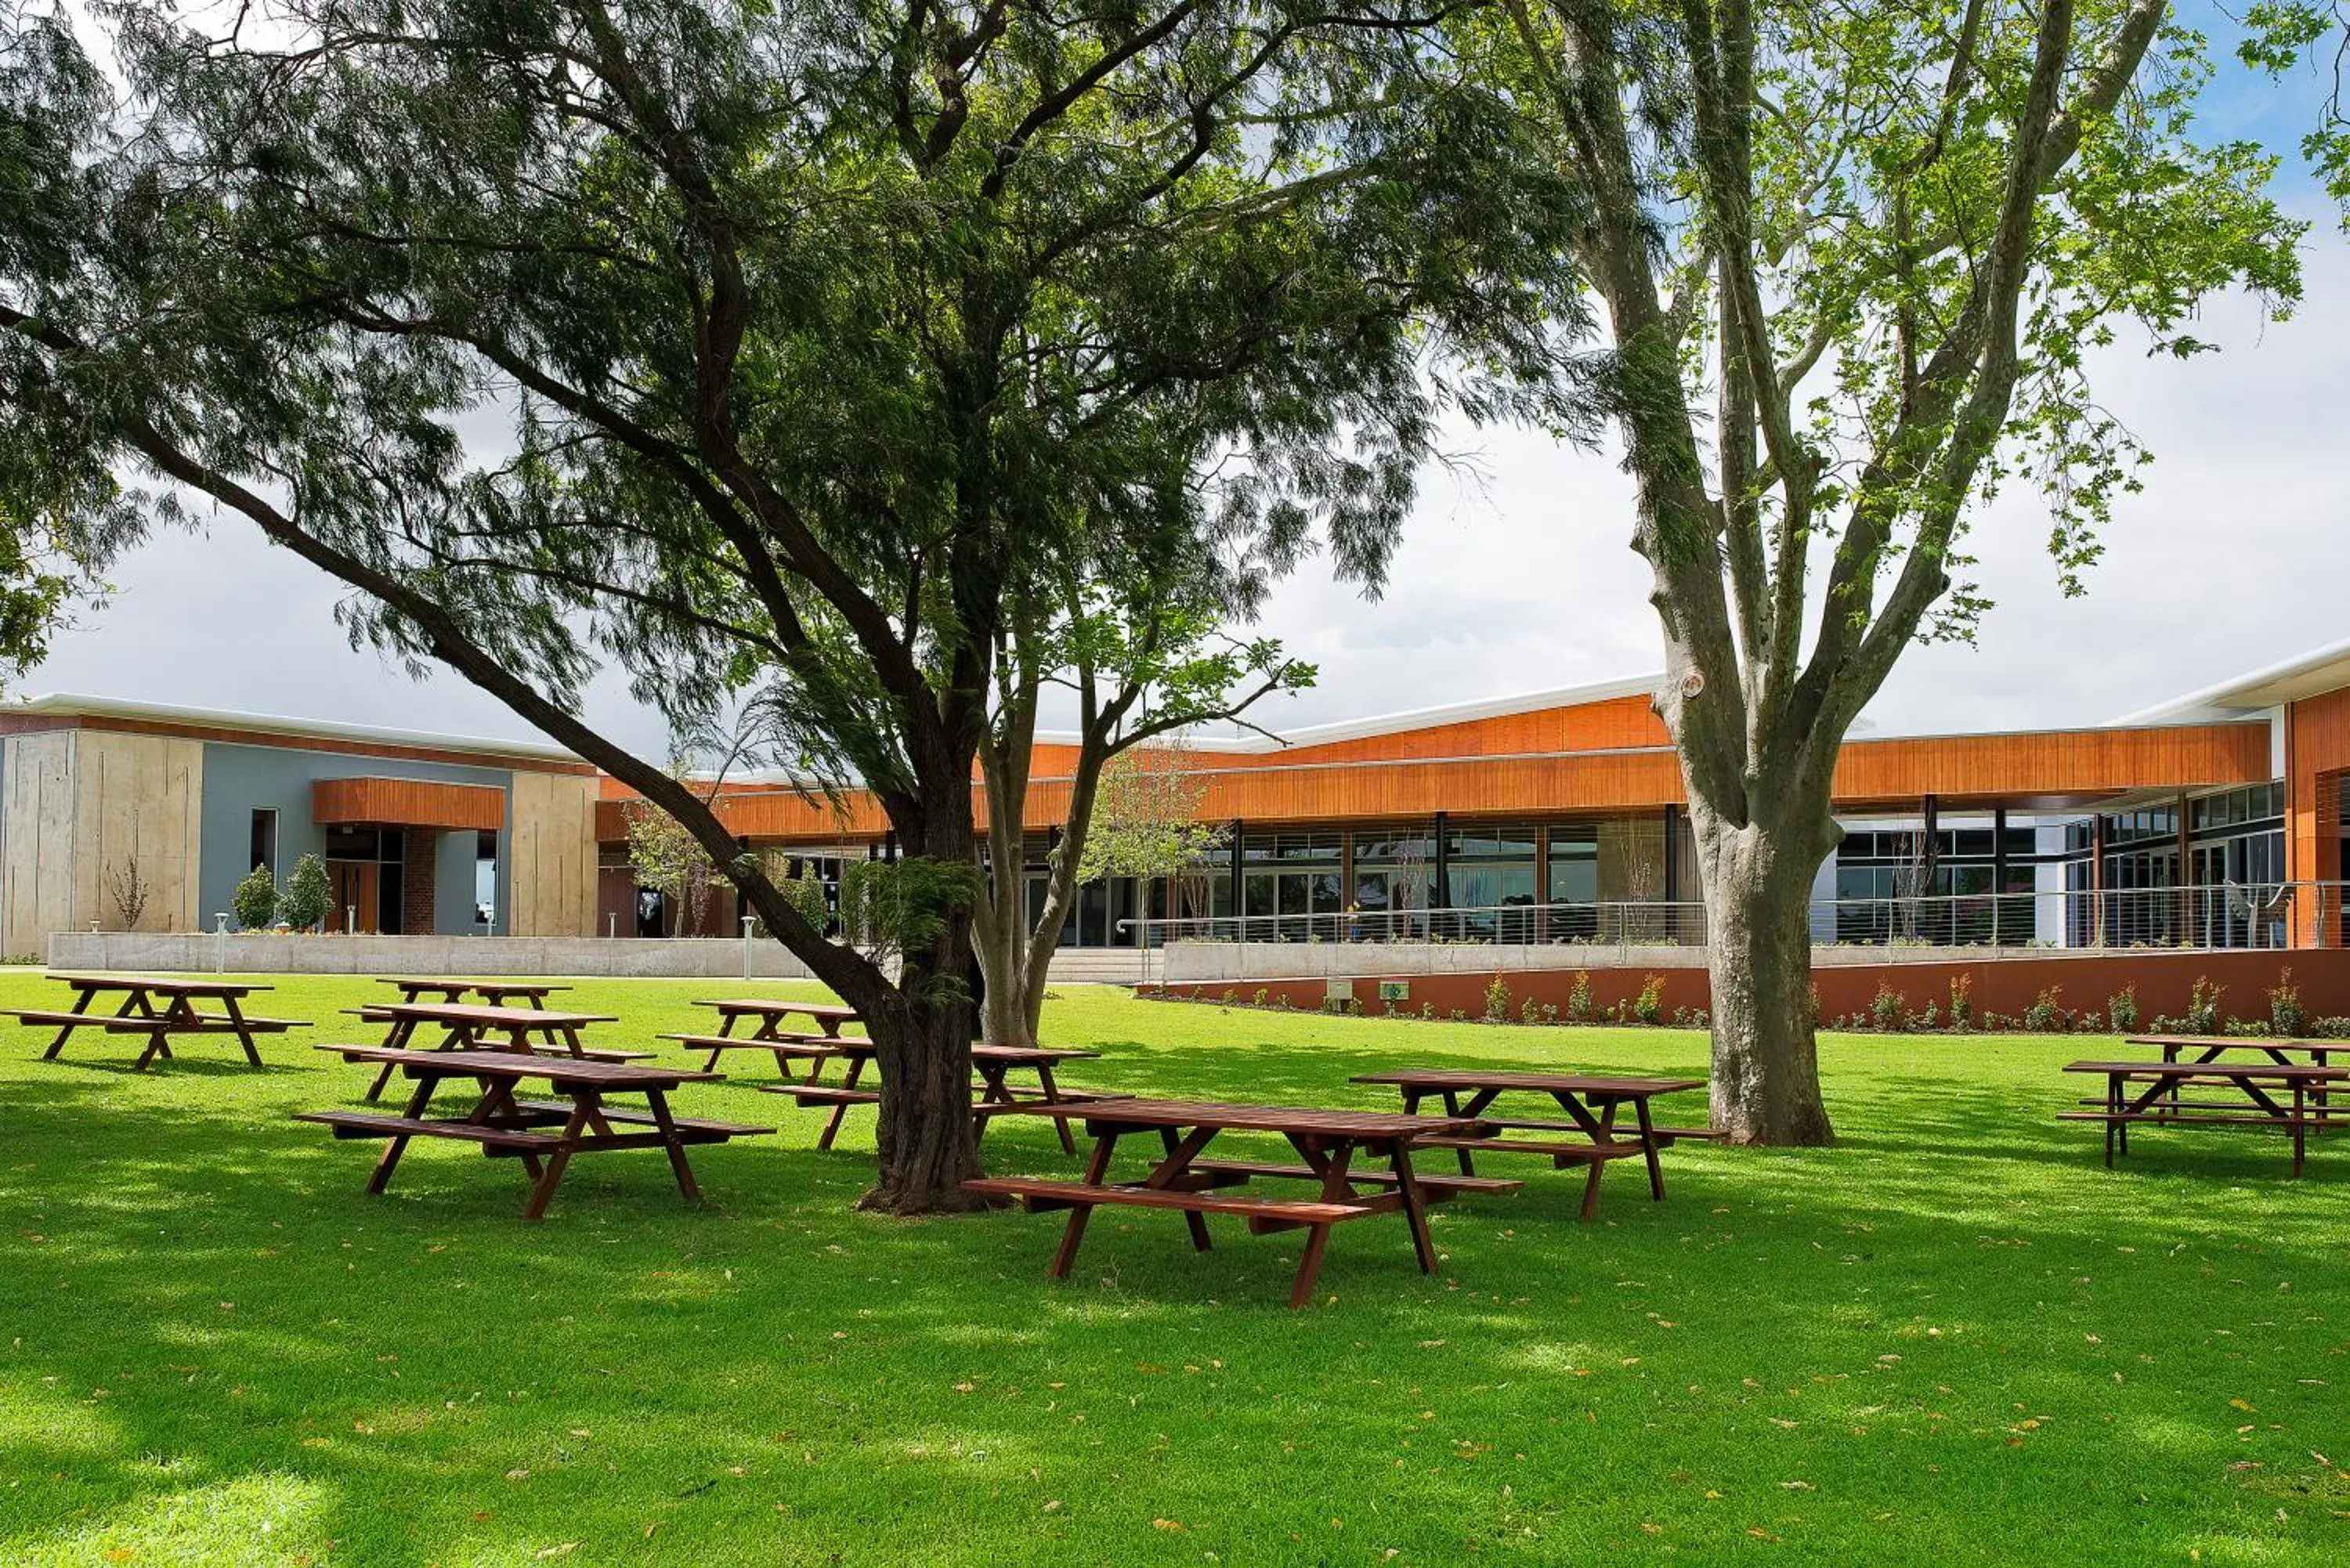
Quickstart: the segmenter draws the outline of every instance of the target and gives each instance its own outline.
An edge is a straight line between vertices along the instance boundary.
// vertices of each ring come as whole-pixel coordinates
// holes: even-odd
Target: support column
[[[1248,940],[1245,924],[1244,819],[1234,818],[1229,826],[1229,892],[1235,940]]]
[[[1677,845],[1679,808],[1669,803],[1662,809],[1663,834],[1659,857],[1659,874],[1660,896],[1666,907],[1664,912],[1665,938],[1669,942],[1678,942],[1681,936],[1681,919],[1679,907],[1680,878]]]
[[[2195,896],[2192,892],[2190,803],[2188,796],[2181,793],[2176,803],[2176,836],[2175,911],[2176,928],[2173,942],[2195,943]]]
[[[1449,918],[1440,930],[1433,911],[1449,911],[1452,906],[1450,875],[1449,834],[1449,814],[1440,811],[1435,814],[1433,821],[1433,879],[1430,898],[1431,919],[1430,935],[1453,935]]]
[[[2106,922],[2105,889],[2106,860],[2106,815],[2100,811],[2092,815],[2090,877],[2089,886],[2092,903],[2089,928],[2090,944],[2100,950],[2106,946]]]
[[[1995,948],[2002,943],[2004,901],[2007,895],[2008,854],[2007,840],[2008,813],[2003,805],[1993,811],[1993,878],[1991,942]]]

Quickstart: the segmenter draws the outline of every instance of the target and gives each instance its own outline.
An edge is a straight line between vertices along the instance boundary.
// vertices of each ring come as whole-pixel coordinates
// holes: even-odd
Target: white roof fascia
[[[568,750],[546,742],[522,742],[174,705],[140,702],[69,693],[49,693],[0,707],[0,712],[36,716],[109,718],[241,731],[261,738],[270,736],[348,742],[357,746],[399,746],[523,759],[578,763],[583,760]]]

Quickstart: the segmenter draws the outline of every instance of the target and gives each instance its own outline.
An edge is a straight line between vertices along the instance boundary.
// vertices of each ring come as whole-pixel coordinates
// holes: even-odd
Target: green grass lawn
[[[2350,1147],[2321,1147],[2295,1182],[2281,1140],[2210,1131],[2147,1132],[2118,1173],[2101,1168],[2095,1128],[2052,1119],[2080,1086],[2054,1069],[2111,1043],[2043,1038],[1829,1038],[1822,1048],[1841,1145],[1808,1153],[1672,1149],[1666,1203],[1648,1202],[1636,1165],[1611,1171],[1597,1225],[1575,1220],[1581,1174],[1512,1161],[1527,1189],[1438,1210],[1439,1276],[1419,1274],[1399,1221],[1340,1227],[1313,1309],[1283,1306],[1299,1242],[1216,1221],[1217,1250],[1195,1256],[1175,1214],[1103,1211],[1069,1282],[1045,1281],[1058,1216],[891,1221],[849,1212],[870,1173],[868,1112],[831,1153],[811,1147],[822,1117],[734,1082],[685,1091],[681,1108],[783,1126],[783,1136],[694,1152],[708,1206],[684,1207],[656,1152],[579,1161],[543,1225],[520,1220],[521,1172],[447,1142],[417,1146],[383,1199],[361,1191],[377,1145],[338,1142],[288,1113],[355,1101],[367,1074],[308,1049],[313,1039],[366,1037],[337,1011],[378,992],[363,981],[289,980],[260,1009],[323,1023],[266,1045],[266,1074],[202,1041],[158,1073],[128,1075],[129,1043],[85,1044],[44,1064],[34,1031],[0,1033],[0,1560],[9,1563],[1442,1563],[1627,1556],[1884,1563],[2178,1562],[2338,1564],[2350,1560]],[[1171,1095],[1388,1107],[1349,1075],[1386,1066],[1511,1062],[1639,1072],[1702,1073],[1700,1034],[1329,1019],[1135,1001],[1114,990],[1070,987],[1047,1010],[1049,1038],[1103,1050],[1077,1082]],[[743,989],[728,982],[589,981],[559,1001],[624,1016],[614,1039],[704,1024],[691,999]],[[991,1169],[1070,1172],[1045,1127],[1011,1121],[990,1135]],[[55,1004],[37,975],[9,974],[0,1005]]]

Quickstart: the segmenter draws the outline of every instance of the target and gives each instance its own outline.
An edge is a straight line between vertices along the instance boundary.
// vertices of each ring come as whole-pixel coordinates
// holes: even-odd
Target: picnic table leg
[[[1185,1210],[1184,1214],[1190,1236],[1196,1251],[1203,1252],[1211,1250],[1211,1239],[1203,1215],[1195,1210]],[[1159,1130],[1163,1147],[1167,1155],[1171,1158],[1179,1155],[1183,1144],[1173,1127],[1162,1127]]]
[[[241,1011],[237,999],[233,994],[222,998],[225,1012],[234,1024],[238,1038],[249,1064],[261,1069],[265,1064],[257,1050],[255,1038]]]
[[[1474,1177],[1475,1171],[1471,1149],[1461,1147],[1455,1150],[1461,1176]],[[1461,1114],[1459,1096],[1456,1091],[1448,1088],[1442,1095],[1447,1115],[1456,1116]],[[1417,1097],[1407,1108],[1408,1112],[1416,1109]]]
[[[663,1136],[669,1158],[681,1192],[689,1202],[701,1202],[702,1196],[689,1166],[683,1141],[675,1125],[663,1091],[650,1088],[647,1093],[648,1102],[656,1125]]]
[[[60,1026],[58,1033],[43,1054],[42,1060],[51,1061],[56,1059],[73,1031],[79,1024],[69,1023]],[[97,994],[96,991],[85,989],[79,992],[78,999],[70,1012],[78,1016],[85,1013]]]
[[[2293,1119],[2292,1133],[2293,1147],[2293,1174],[2297,1178],[2303,1174],[2305,1156],[2305,1087],[2297,1078],[2293,1085]]]
[[[525,1210],[525,1219],[535,1220],[542,1218],[563,1177],[572,1152],[572,1141],[579,1137],[587,1121],[588,1107],[584,1102],[575,1101],[575,1106],[560,1135],[562,1140],[549,1154],[545,1170],[535,1182]]]
[[[1048,1268],[1048,1278],[1066,1278],[1070,1272],[1094,1205],[1087,1202],[1074,1204],[1061,1241]],[[1107,1168],[1119,1134],[1114,1130],[1101,1133],[1083,1179],[1087,1186],[1100,1186]]]
[[[2105,1166],[2110,1170],[2115,1165],[2117,1132],[2123,1129],[2125,1124],[2116,1119],[2123,1112],[2123,1099],[2121,1092],[2121,1080],[2118,1075],[2109,1075],[2109,1086],[2107,1099],[2108,1118],[2106,1123]]]
[[[1665,1195],[1658,1143],[1648,1100],[1643,1098],[1634,1102],[1654,1201],[1663,1201]]]
[[[1309,1303],[1326,1251],[1332,1225],[1330,1221],[1321,1221],[1310,1227],[1288,1303],[1291,1309],[1301,1309]]]
[[[387,1049],[403,1049],[412,1035],[416,1026],[414,1019],[395,1018],[381,1045]],[[396,1071],[396,1064],[385,1063],[364,1097],[368,1103],[377,1102]]]
[[[844,1121],[848,1106],[847,1102],[834,1105],[816,1146],[818,1149],[830,1149]],[[853,1089],[858,1085],[866,1059],[861,1055],[852,1059],[848,1065],[843,1085],[844,1089]]]
[[[1059,1104],[1061,1099],[1050,1062],[1039,1062],[1037,1069],[1044,1103]],[[1062,1148],[1066,1155],[1074,1157],[1077,1151],[1066,1118],[1055,1117],[1054,1121]],[[1003,1098],[1008,1102],[1012,1097],[1007,1088]]]
[[[369,1195],[380,1195],[385,1189],[410,1140],[406,1135],[398,1135],[390,1138],[367,1187]],[[431,1075],[419,1080],[418,1086],[402,1114],[406,1119],[421,1119],[440,1080]]]
[[[1411,1168],[1408,1140],[1399,1138],[1396,1142],[1391,1163],[1396,1183],[1420,1267],[1424,1273],[1435,1273],[1438,1262],[1428,1225],[1424,1196]]]

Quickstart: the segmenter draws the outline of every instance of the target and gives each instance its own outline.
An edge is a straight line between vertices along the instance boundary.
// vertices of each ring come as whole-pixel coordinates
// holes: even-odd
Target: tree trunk
[[[1834,1133],[1822,1098],[1816,1055],[1816,1017],[1812,988],[1809,901],[1814,875],[1837,836],[1825,800],[1813,814],[1797,809],[1790,819],[1731,823],[1702,800],[1693,798],[1690,812],[1710,923],[1712,1016],[1711,1125],[1734,1144],[1810,1147],[1833,1142]]]
[[[989,1206],[986,1200],[962,1192],[960,1183],[981,1174],[972,1113],[971,1003],[961,971],[941,973],[935,962],[940,947],[953,954],[969,951],[970,926],[967,912],[949,918],[949,931],[934,948],[905,956],[895,1005],[868,1020],[882,1090],[877,1131],[879,1179],[858,1201],[858,1209],[899,1215],[976,1210]]]
[[[1001,909],[989,929],[974,932],[974,943],[986,981],[982,1016],[983,1036],[990,1044],[1025,1047],[1036,1044],[1031,1006],[1027,966],[1030,935],[1025,924],[1024,906],[1019,918],[1006,919]]]

